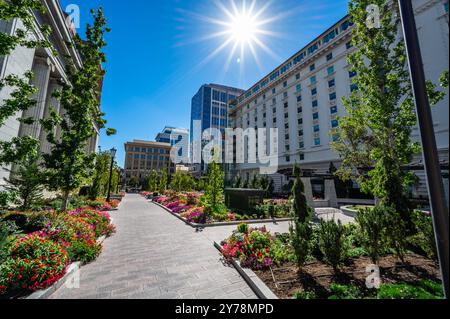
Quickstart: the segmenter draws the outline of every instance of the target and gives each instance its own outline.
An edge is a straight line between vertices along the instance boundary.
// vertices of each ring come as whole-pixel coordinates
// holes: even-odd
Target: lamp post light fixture
[[[110,151],[111,157],[111,161],[110,172],[108,189],[107,202],[110,202],[111,193],[112,181],[112,176],[115,159],[115,157],[117,150],[113,147]]]

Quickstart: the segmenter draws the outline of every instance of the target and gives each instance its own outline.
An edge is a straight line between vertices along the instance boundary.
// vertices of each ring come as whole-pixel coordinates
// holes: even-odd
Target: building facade
[[[126,158],[125,159],[125,181],[128,183],[132,177],[136,178],[142,182],[153,171],[161,172],[165,171],[169,174],[173,168],[170,159],[171,143],[163,143],[139,140],[135,140],[132,142],[125,143]]]
[[[199,125],[201,129],[200,134],[206,130],[212,128],[220,129],[222,131],[229,126],[230,102],[234,100],[246,91],[236,88],[214,84],[208,84],[202,86],[197,93],[192,99],[191,106],[190,142],[193,143],[195,136],[196,127],[194,125],[196,121]],[[205,171],[206,167],[203,165],[195,165],[195,171],[200,174]],[[192,158],[192,151],[191,153],[191,160]]]
[[[181,163],[189,163],[189,130],[181,128],[170,127],[166,126],[163,131],[156,136],[156,142],[163,143],[169,143],[172,147],[177,146],[177,155]]]
[[[76,67],[81,67],[82,61],[80,54],[74,47],[74,40],[75,30],[60,6],[59,1],[40,0],[46,9],[45,13],[33,12],[35,32],[29,35],[31,40],[43,40],[42,35],[39,30],[41,25],[49,25],[52,30],[49,40],[53,45],[53,49],[59,53],[56,57],[49,48],[30,49],[23,47],[18,47],[8,56],[0,57],[0,79],[12,74],[20,76],[31,70],[34,74],[32,84],[39,90],[33,98],[37,101],[35,106],[23,112],[18,113],[8,119],[0,128],[0,141],[10,141],[15,137],[28,135],[40,140],[40,152],[45,153],[50,152],[50,146],[46,139],[46,134],[38,121],[49,116],[52,107],[62,116],[66,113],[60,106],[59,101],[51,96],[54,91],[61,89],[60,83],[68,81],[65,69],[67,59],[71,59]],[[13,21],[0,21],[0,32],[8,34],[15,34],[17,30],[23,28],[23,23],[17,19]],[[95,134],[88,143],[87,152],[96,152],[100,130],[94,126]],[[4,100],[9,98],[12,92],[11,88],[5,87],[0,92],[0,104]],[[9,171],[0,167],[0,187],[4,181],[4,178],[9,176]],[[34,118],[34,123],[30,125],[20,124],[19,118]],[[58,138],[59,129],[55,134]]]
[[[342,19],[249,89],[234,102],[236,105],[231,112],[231,127],[240,128],[278,128],[278,135],[276,139],[279,166],[280,170],[292,168],[295,163],[299,163],[304,169],[310,169],[321,174],[327,172],[331,162],[339,165],[340,160],[335,152],[331,149],[330,144],[337,136],[334,132],[339,125],[338,117],[346,115],[342,102],[342,98],[350,95],[351,91],[358,88],[351,81],[356,74],[351,71],[346,59],[355,49],[351,45],[352,25],[348,16]],[[437,83],[442,72],[448,70],[449,50],[448,1],[424,0],[413,1],[427,79]],[[438,147],[442,161],[447,163],[445,186],[448,193],[449,99],[447,90],[446,98],[432,109]],[[258,164],[234,164],[233,175],[238,173],[244,178],[258,172]],[[273,177],[278,188],[287,181],[285,176],[276,173]],[[419,140],[419,132],[417,128],[413,131],[413,139]],[[426,192],[423,182],[417,192]],[[424,176],[423,172],[417,172],[419,176]],[[421,157],[415,159],[420,162]]]

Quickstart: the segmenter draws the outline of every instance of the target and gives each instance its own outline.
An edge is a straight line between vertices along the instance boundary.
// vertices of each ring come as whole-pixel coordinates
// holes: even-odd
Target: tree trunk
[[[60,209],[64,212],[68,210],[67,209],[69,199],[70,191],[64,191],[63,193],[63,197],[62,208]]]

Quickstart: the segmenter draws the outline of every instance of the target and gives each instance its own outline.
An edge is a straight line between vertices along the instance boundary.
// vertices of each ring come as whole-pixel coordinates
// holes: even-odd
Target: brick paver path
[[[75,299],[122,299],[127,298],[146,299],[165,298],[169,299],[182,298],[190,299],[203,298],[228,298],[232,299],[257,298],[234,268],[223,265],[217,250],[213,246],[213,242],[219,235],[213,230],[198,232],[157,206],[148,202],[138,195],[129,195],[124,198],[119,210],[111,214],[117,227],[117,233],[105,241],[103,253],[96,261],[81,268],[80,288],[74,289],[63,287],[54,293],[50,298]]]

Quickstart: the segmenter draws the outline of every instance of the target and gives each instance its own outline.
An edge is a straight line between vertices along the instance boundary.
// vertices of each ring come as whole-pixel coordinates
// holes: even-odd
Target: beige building
[[[69,59],[77,69],[82,66],[83,62],[79,52],[75,49],[74,44],[75,29],[67,15],[61,8],[59,1],[49,0],[40,0],[45,9],[44,13],[37,11],[32,11],[34,30],[29,35],[30,39],[37,41],[44,40],[40,30],[43,25],[49,25],[52,30],[49,39],[58,55],[53,54],[51,48],[44,48],[32,49],[19,46],[8,56],[0,56],[0,79],[12,74],[22,76],[28,71],[32,71],[34,75],[31,83],[39,90],[33,98],[37,101],[36,105],[23,112],[19,112],[6,120],[4,125],[0,126],[0,141],[9,141],[18,136],[30,136],[39,140],[41,153],[47,153],[51,152],[51,146],[47,141],[47,136],[40,123],[41,120],[49,117],[52,108],[64,118],[66,112],[60,105],[59,101],[52,96],[54,92],[61,89],[61,82],[69,82],[65,69]],[[10,21],[0,20],[0,32],[7,34],[15,34],[19,29],[23,29],[23,22],[18,19]],[[93,152],[97,150],[99,135],[99,128],[93,124],[94,136],[87,142],[86,152]],[[10,98],[12,91],[11,87],[5,87],[0,92],[0,104],[6,99]],[[0,189],[5,178],[9,177],[9,167],[0,167]],[[21,124],[19,118],[34,118],[34,123],[30,125]],[[56,136],[60,138],[60,129],[56,129]]]
[[[159,172],[165,171],[169,174],[173,167],[170,160],[170,155],[171,145],[168,143],[151,142],[151,141],[134,140],[133,142],[127,142],[125,145],[126,156],[125,161],[125,178],[127,182],[133,177],[143,180],[152,170]]]

